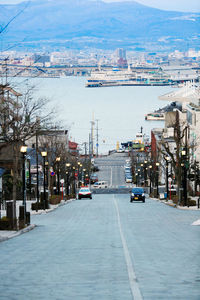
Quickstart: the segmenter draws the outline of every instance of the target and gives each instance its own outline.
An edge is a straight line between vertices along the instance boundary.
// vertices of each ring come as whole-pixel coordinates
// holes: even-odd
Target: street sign
[[[170,176],[168,179],[169,182],[172,182],[172,178]]]
[[[62,184],[64,184],[64,179],[61,179],[60,182]]]
[[[4,168],[0,168],[0,177],[4,174],[5,170]]]
[[[53,176],[55,175],[55,172],[50,172],[50,175]]]

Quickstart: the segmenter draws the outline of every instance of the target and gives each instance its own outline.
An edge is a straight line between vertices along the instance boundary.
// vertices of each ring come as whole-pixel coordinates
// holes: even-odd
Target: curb
[[[195,206],[191,207],[187,208],[189,207],[183,207],[171,202],[170,202],[156,198],[150,198],[150,199],[161,203],[167,205],[171,207],[176,208],[180,210],[196,211],[200,211],[200,209],[199,209]]]
[[[38,215],[50,213],[52,212],[59,207],[67,204],[71,202],[77,200],[75,199],[70,199],[63,202],[58,203],[60,204],[55,205],[55,207],[53,207],[47,210],[39,210],[38,212],[34,211],[31,211],[31,215],[33,216]]]
[[[22,229],[18,231],[12,232],[14,233],[6,237],[0,237],[0,242],[2,242],[18,236],[22,234],[26,233],[34,229],[36,226],[35,224],[32,224],[28,226],[27,227]]]

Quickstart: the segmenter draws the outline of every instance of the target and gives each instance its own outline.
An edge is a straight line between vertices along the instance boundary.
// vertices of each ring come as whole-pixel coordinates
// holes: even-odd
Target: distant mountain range
[[[181,48],[198,45],[198,41],[200,34],[200,13],[187,13],[161,10],[145,6],[134,1],[106,3],[100,0],[36,0],[30,3],[26,2],[14,5],[0,5],[0,24],[2,28],[21,10],[26,7],[24,11],[12,21],[5,31],[0,36],[5,47],[20,42],[20,47],[25,48],[59,47],[80,48],[88,47],[107,48],[125,47],[131,49],[144,49],[151,50],[155,47],[161,50],[169,48]]]

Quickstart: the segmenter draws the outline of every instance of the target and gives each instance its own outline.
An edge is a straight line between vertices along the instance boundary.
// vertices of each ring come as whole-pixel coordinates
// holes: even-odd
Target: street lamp
[[[60,195],[60,172],[59,167],[60,169],[60,157],[58,157],[56,158],[57,166],[57,194]]]
[[[159,164],[160,166],[159,162],[156,162],[156,182],[157,190],[156,194],[157,192],[157,198],[159,195]]]
[[[66,170],[67,180],[67,195],[69,195],[69,172],[68,168],[70,168],[71,164],[70,163],[66,163],[67,171]]]
[[[78,182],[78,187],[79,187],[80,173],[81,162],[76,163],[78,164],[78,172],[77,176]]]
[[[76,183],[75,174],[76,168],[74,165],[72,169],[73,169],[73,194],[76,194]]]
[[[138,184],[138,173],[135,173],[136,179],[136,188]]]
[[[82,180],[85,186],[85,175],[86,169],[84,167],[83,172],[83,176]]]
[[[149,165],[149,169],[150,175],[149,173],[150,185],[150,195],[152,192],[152,165]]]
[[[41,154],[43,158],[43,189],[44,191],[43,196],[44,194],[43,199],[43,208],[45,211],[46,207],[46,189],[45,176],[45,172],[46,174],[45,169],[45,159],[47,155],[47,152],[46,151],[42,151]]]
[[[23,167],[22,174],[23,190],[23,198],[24,214],[24,220],[26,220],[26,175],[25,164],[25,160],[26,156],[25,156],[27,152],[27,146],[21,146],[20,151],[22,153],[23,159]]]
[[[147,164],[147,162],[145,159],[144,164],[144,185],[146,188],[147,174],[147,166],[146,168]]]
[[[184,148],[181,152],[183,164],[182,162],[181,165],[183,168],[183,190],[184,202],[184,206],[188,205],[187,204],[187,164],[186,166],[187,162],[186,160],[187,158],[187,153],[185,149]]]
[[[168,181],[169,177],[168,179],[169,175],[168,169],[169,163],[170,158],[167,156],[165,156],[166,168],[166,186],[167,200],[169,196],[169,183]]]

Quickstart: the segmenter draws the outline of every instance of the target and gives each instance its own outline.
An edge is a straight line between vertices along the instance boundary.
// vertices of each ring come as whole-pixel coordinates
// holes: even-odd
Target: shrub
[[[76,195],[74,194],[70,194],[72,195],[66,195],[65,198],[67,200],[76,198]]]
[[[197,204],[195,200],[189,199],[188,200],[188,206],[196,206]]]
[[[178,203],[179,198],[178,195],[173,195],[172,194],[171,199],[175,204],[179,204]]]
[[[44,209],[44,203],[42,202],[38,202],[40,203],[34,202],[36,203],[32,203],[31,208],[33,210],[39,210]],[[45,209],[48,209],[49,208],[47,203],[46,202]]]
[[[12,223],[10,219],[6,217],[2,217],[2,219],[0,219],[0,230],[7,230],[14,229],[12,227]]]
[[[50,204],[55,205],[60,203],[61,201],[62,196],[60,195],[52,195],[51,197],[50,195],[49,202]]]

